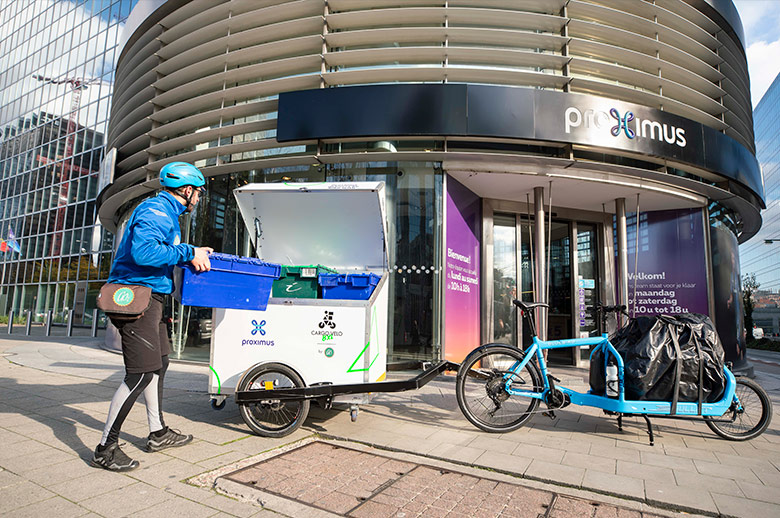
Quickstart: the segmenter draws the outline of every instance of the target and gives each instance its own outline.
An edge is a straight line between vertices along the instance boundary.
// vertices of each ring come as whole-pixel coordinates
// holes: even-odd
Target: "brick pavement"
[[[537,415],[528,426],[508,434],[484,434],[467,423],[457,408],[452,379],[440,378],[417,392],[378,395],[371,405],[362,407],[357,423],[351,423],[348,412],[313,410],[303,428],[282,440],[251,436],[232,401],[221,411],[212,410],[204,394],[208,374],[203,366],[173,364],[167,381],[165,409],[170,425],[195,435],[196,441],[187,447],[151,454],[139,450],[148,432],[144,406],[139,402],[131,413],[123,431],[126,452],[143,463],[140,469],[123,475],[96,470],[85,463],[100,436],[111,396],[122,377],[120,357],[97,348],[93,339],[37,338],[29,343],[15,337],[1,337],[0,346],[0,434],[0,515],[41,516],[56,513],[59,518],[82,516],[167,516],[186,513],[193,516],[271,516],[271,511],[291,516],[316,516],[319,509],[296,507],[274,498],[263,507],[223,496],[210,487],[202,488],[187,483],[188,478],[272,453],[312,436],[348,440],[357,445],[374,445],[395,456],[416,455],[426,463],[506,478],[505,482],[561,495],[561,506],[572,499],[572,511],[550,507],[549,517],[571,512],[585,500],[603,503],[589,508],[599,516],[618,508],[650,512],[648,504],[711,515],[740,516],[780,516],[780,423],[776,420],[765,434],[752,441],[739,443],[721,440],[700,423],[656,420],[656,445],[650,448],[642,421],[626,419],[623,433],[618,431],[615,421],[586,408],[563,411],[555,421]],[[780,399],[780,368],[769,363],[755,363],[759,381],[771,394],[776,406]],[[584,372],[573,369],[552,369],[567,382],[581,382]]]

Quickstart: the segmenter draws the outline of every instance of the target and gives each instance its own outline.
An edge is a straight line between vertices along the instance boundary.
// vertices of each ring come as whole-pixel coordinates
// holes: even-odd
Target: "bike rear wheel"
[[[735,403],[721,418],[705,417],[706,424],[714,433],[726,439],[737,441],[749,440],[763,433],[771,421],[772,413],[772,404],[765,390],[755,382],[748,378],[737,377],[735,394],[741,408],[737,408]],[[725,422],[726,418],[731,421]]]
[[[541,394],[544,390],[541,375],[535,363],[530,362],[519,372],[511,368],[523,360],[525,354],[517,348],[504,345],[487,345],[473,351],[464,361],[459,368],[456,383],[456,394],[459,407],[468,421],[482,430],[493,433],[502,433],[516,430],[525,424],[533,415],[540,403],[539,399],[511,395],[506,391],[507,380],[512,388]]]
[[[240,412],[246,424],[259,436],[276,438],[286,436],[298,429],[304,422],[308,414],[310,406],[310,401],[306,400],[293,401],[268,400],[257,403],[240,404]],[[269,363],[255,366],[243,376],[237,387],[237,391],[261,391],[269,389],[296,388],[305,386],[303,381],[295,371],[285,365],[277,363]]]

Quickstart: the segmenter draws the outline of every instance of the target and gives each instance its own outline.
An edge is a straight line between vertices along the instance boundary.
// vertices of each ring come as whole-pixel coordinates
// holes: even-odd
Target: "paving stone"
[[[616,460],[610,458],[600,457],[593,455],[581,454],[569,451],[567,451],[562,459],[561,464],[569,466],[583,468],[589,470],[601,471],[605,473],[614,474],[616,471]]]
[[[50,447],[42,443],[30,439],[14,443],[12,448],[6,447],[0,449],[0,466],[4,466],[6,461],[17,457],[24,456],[50,449]]]
[[[621,496],[625,495],[640,499],[643,499],[645,495],[644,481],[641,479],[634,478],[623,475],[617,475],[594,470],[587,469],[583,478],[582,487]]]
[[[350,512],[348,516],[359,518],[374,518],[395,517],[400,510],[400,508],[395,506],[373,501],[368,501],[363,504],[352,512]],[[436,514],[435,510],[433,514]]]
[[[693,461],[688,458],[674,456],[660,453],[643,452],[640,452],[641,465],[655,466],[669,468],[675,470],[681,470],[696,471]]]
[[[478,457],[485,453],[485,450],[461,445],[443,443],[438,446],[429,452],[429,455],[435,457],[458,462],[462,462],[470,464],[474,463]]]
[[[168,457],[161,453],[149,455],[152,456],[157,455],[161,462],[153,463],[142,460],[140,468],[127,473],[127,477],[163,488],[171,484],[178,482],[207,471],[206,469],[199,465],[185,462],[174,458]]]
[[[6,470],[0,468],[0,489],[14,485],[22,482],[27,479],[19,476]]]
[[[476,437],[470,442],[468,444],[469,447],[481,449],[492,452],[511,454],[517,447],[517,443],[513,441],[504,440],[485,434],[483,434]]]
[[[40,501],[54,497],[54,493],[28,481],[25,481],[0,489],[0,515],[13,514],[10,512],[22,507]]]
[[[175,497],[148,508],[128,515],[133,518],[149,518],[172,517],[205,518],[212,516],[218,512],[213,508],[179,497]]]
[[[339,492],[331,492],[315,502],[314,505],[332,512],[343,514],[357,506],[361,501],[354,496]]]
[[[718,491],[719,493],[732,495],[740,497],[744,495],[734,480],[704,475],[698,473],[685,470],[674,470],[675,479],[678,486],[686,487],[694,491]]]
[[[712,497],[717,507],[717,510],[725,517],[750,518],[778,516],[778,509],[777,505],[765,502],[736,497],[729,495],[723,495],[716,493],[712,493]]]
[[[488,450],[477,458],[474,462],[475,465],[481,466],[494,469],[505,472],[521,474],[525,472],[532,461],[531,459]]]
[[[556,464],[560,464],[563,459],[565,451],[547,447],[523,444],[519,444],[512,453],[516,455],[528,458],[540,460]]]
[[[670,446],[664,445],[663,449],[665,454],[676,457],[688,458],[694,460],[700,460],[714,462],[719,462],[714,452],[697,449],[689,449],[684,446]]]
[[[80,517],[90,512],[88,510],[59,496],[46,499],[18,509],[13,510],[12,514],[14,518],[39,518],[45,516],[54,516],[57,518],[73,518]]]
[[[645,492],[646,498],[649,503],[672,504],[670,505],[681,506],[690,509],[703,510],[709,512],[718,512],[715,504],[709,492],[705,490],[696,491],[692,491],[691,488],[677,486],[672,479],[671,482],[651,480],[645,480]]]
[[[573,498],[559,496],[554,502],[549,517],[554,518],[592,517],[595,512],[594,507],[591,502]]]
[[[741,480],[753,483],[762,483],[756,475],[751,469],[746,467],[726,465],[722,464],[703,461],[694,460],[694,463],[699,473],[706,475],[723,478],[727,478],[737,480]]]
[[[123,474],[113,473],[97,468],[93,468],[93,472],[89,474],[52,485],[48,489],[74,502],[79,502],[135,483],[134,480]]]
[[[2,467],[8,470],[21,475],[39,468],[47,466],[51,466],[74,459],[74,453],[67,453],[54,448],[47,447],[46,450],[40,451],[21,457],[16,457],[2,461]]]
[[[211,470],[234,463],[247,457],[245,453],[233,451],[228,451],[228,452],[197,462],[197,464],[206,470]]]
[[[736,483],[741,491],[742,495],[730,493],[730,492],[723,491],[721,487],[713,487],[712,491],[714,491],[720,494],[735,496],[743,496],[749,499],[768,502],[780,505],[780,492],[775,488],[743,481],[737,481]]]
[[[585,473],[585,469],[546,462],[534,459],[526,470],[524,476],[544,481],[551,481],[557,483],[561,483],[577,487],[581,486]]]
[[[597,457],[603,457],[630,462],[639,463],[640,461],[640,452],[632,449],[626,449],[614,445],[594,444],[593,443],[588,454]]]
[[[225,513],[231,516],[237,516],[241,518],[246,518],[254,515],[258,513],[260,509],[259,506],[252,503],[240,502],[232,498],[219,494],[218,494],[200,503],[206,506]]]
[[[166,455],[191,463],[195,463],[221,455],[227,452],[226,448],[203,441],[196,440],[191,443],[183,447],[173,448],[164,451]]]
[[[670,481],[674,483],[673,471],[668,468],[653,466],[646,466],[646,465],[618,460],[616,471],[617,474],[647,480],[653,480]]]
[[[138,482],[79,502],[81,506],[100,515],[110,518],[117,518],[127,516],[136,512],[150,508],[162,502],[176,497],[150,485]]]

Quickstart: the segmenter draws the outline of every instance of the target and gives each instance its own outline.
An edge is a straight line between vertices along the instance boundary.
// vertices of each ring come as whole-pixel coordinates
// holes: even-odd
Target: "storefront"
[[[741,27],[730,3],[670,1],[661,5],[612,1],[524,2],[521,7],[496,0],[467,6],[439,2],[413,7],[394,7],[392,2],[263,2],[261,7],[214,0],[212,9],[196,12],[190,4],[171,0],[137,18],[121,55],[108,146],[118,149],[116,167],[102,170],[110,185],[100,194],[100,219],[107,228],[120,231],[135,203],[153,192],[156,172],[170,160],[186,160],[201,166],[208,177],[208,195],[198,215],[183,223],[188,241],[230,253],[252,255],[249,237],[237,217],[232,189],[250,182],[337,182],[363,180],[386,181],[389,255],[391,264],[388,352],[391,360],[445,358],[457,361],[480,343],[496,341],[522,346],[530,337],[511,304],[512,298],[549,302],[550,310],[539,312],[540,334],[549,338],[569,338],[598,332],[595,304],[625,303],[637,314],[694,311],[713,316],[732,360],[744,359],[736,246],[759,229],[764,190],[755,156]],[[173,332],[180,353],[196,351],[209,337],[208,317],[199,308],[172,308]],[[560,352],[554,360],[572,364],[588,356],[586,350]]]

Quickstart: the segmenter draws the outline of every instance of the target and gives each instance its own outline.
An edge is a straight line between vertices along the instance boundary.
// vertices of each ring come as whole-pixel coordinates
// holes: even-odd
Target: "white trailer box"
[[[384,182],[351,182],[347,183],[289,184],[249,184],[234,191],[241,214],[260,258],[267,262],[294,265],[320,264],[337,269],[339,273],[374,273],[382,277],[368,300],[341,300],[286,298],[271,298],[265,311],[214,309],[211,345],[210,394],[218,400],[234,392],[243,374],[255,365],[268,362],[281,363],[296,371],[307,386],[320,383],[344,384],[382,381],[385,377],[387,359],[388,263],[385,222]],[[367,394],[337,396],[333,402],[356,404],[368,403]]]

